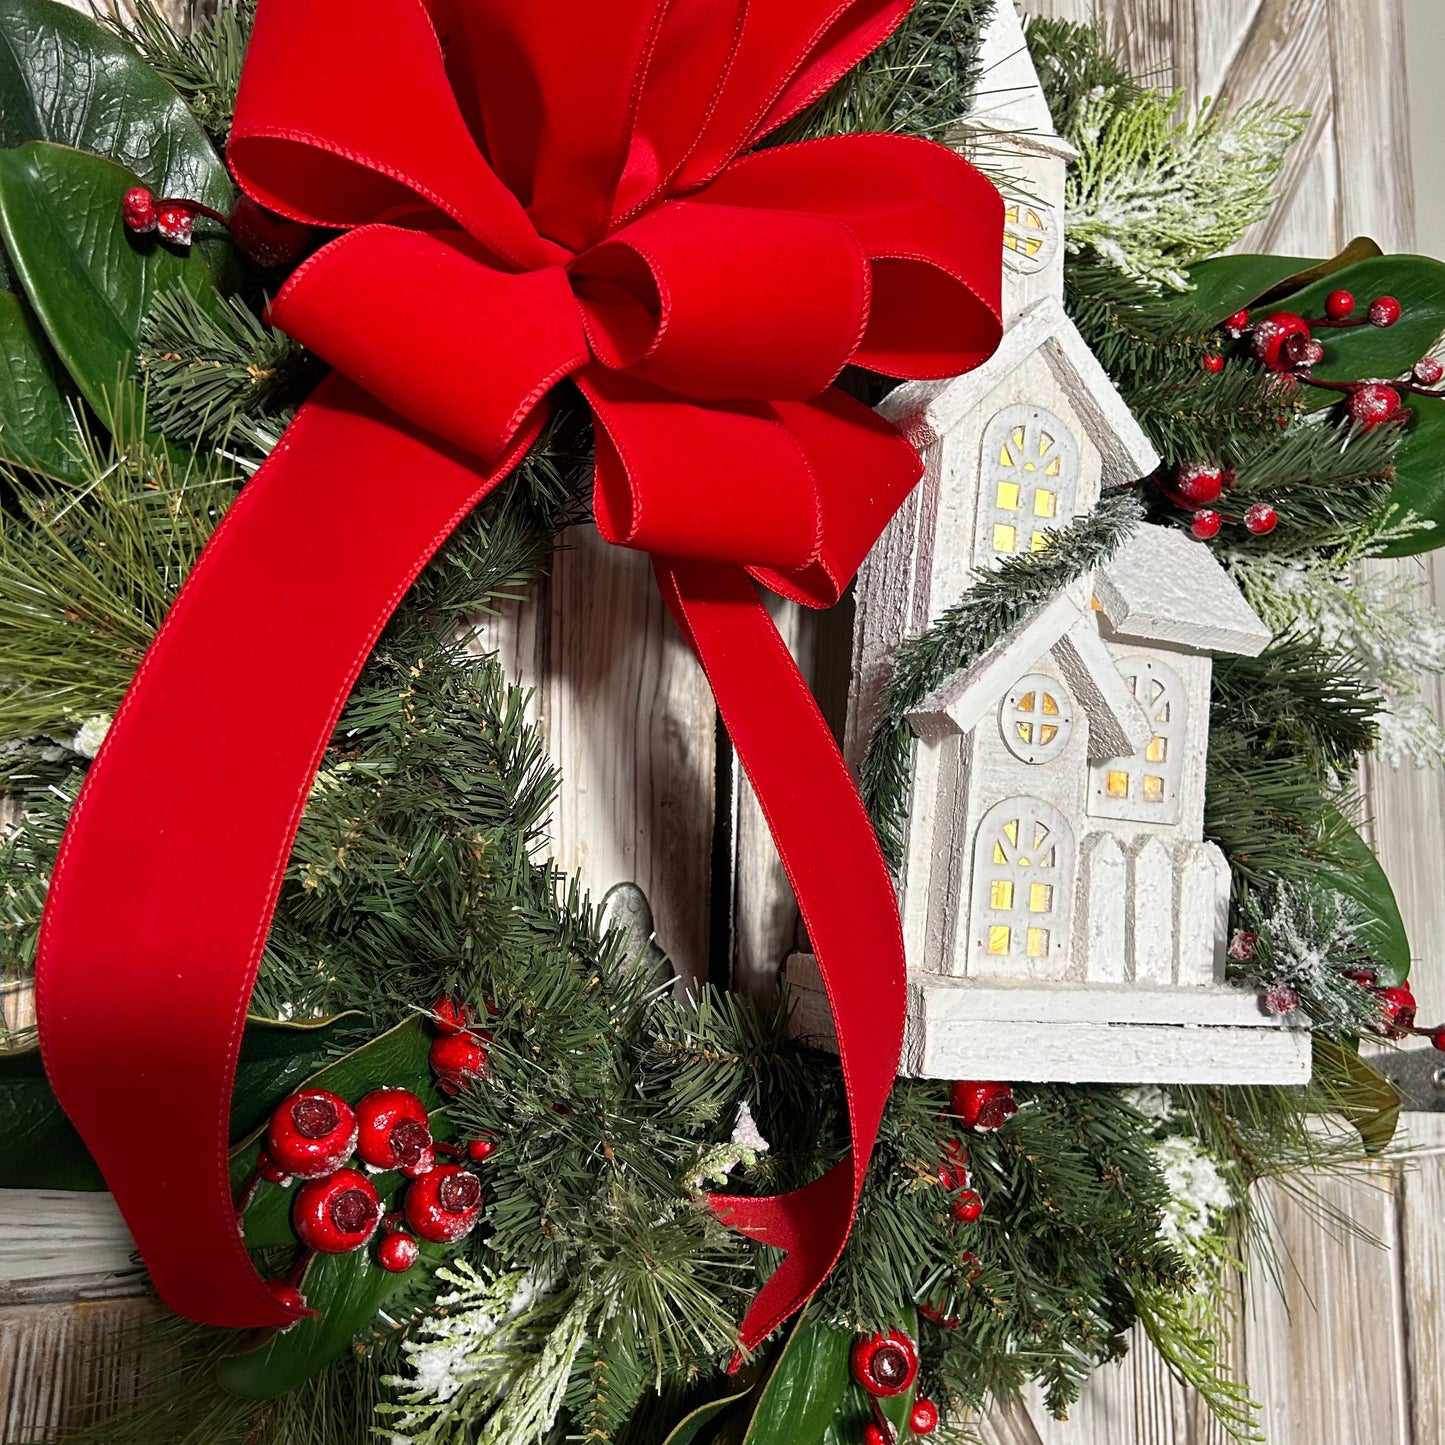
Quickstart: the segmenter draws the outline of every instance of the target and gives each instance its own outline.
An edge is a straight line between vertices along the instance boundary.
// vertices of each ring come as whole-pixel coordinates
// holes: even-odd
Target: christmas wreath
[[[1354,571],[1361,557],[1426,550],[1445,518],[1444,269],[1358,241],[1331,261],[1221,254],[1260,213],[1299,118],[1268,106],[1193,114],[1124,74],[1091,30],[1035,21],[1028,38],[1058,131],[1079,153],[1067,180],[1067,309],[1165,462],[995,571],[899,651],[858,781],[870,829],[835,748],[756,601],[755,580],[799,602],[834,602],[919,472],[914,449],[868,409],[898,377],[949,377],[983,361],[998,340],[999,194],[947,142],[974,102],[988,0],[722,6],[387,2],[362,26],[342,3],[229,0],[185,30],[144,0],[127,21],[93,21],[51,0],[9,0],[0,19],[0,459],[0,785],[12,809],[0,856],[0,939],[7,978],[36,976],[41,1044],[19,1031],[0,1064],[0,1186],[114,1190],[164,1301],[191,1320],[137,1346],[166,1352],[171,1377],[90,1431],[112,1441],[698,1442],[888,1442],[951,1431],[1034,1380],[1059,1414],[1136,1326],[1241,1439],[1254,1416],[1221,1362],[1259,1179],[1383,1149],[1400,1102],[1355,1044],[1416,1031],[1407,939],[1387,881],[1357,830],[1350,780],[1362,753],[1434,761],[1445,742],[1413,679],[1445,663],[1441,628]],[[1304,1089],[896,1081],[903,967],[888,882],[909,790],[910,710],[1027,615],[1115,553],[1146,515],[1208,544],[1276,637],[1261,655],[1215,666],[1205,828],[1231,865],[1231,977],[1313,1036],[1314,1078]],[[837,1052],[790,1037],[788,999],[677,988],[654,948],[610,923],[545,857],[556,775],[497,659],[472,648],[473,622],[543,572],[562,528],[592,517],[608,540],[645,549],[769,813],[821,964],[830,958]]]

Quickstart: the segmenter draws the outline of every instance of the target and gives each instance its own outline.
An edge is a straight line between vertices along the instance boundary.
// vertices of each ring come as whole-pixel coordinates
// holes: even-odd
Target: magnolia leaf
[[[125,191],[137,182],[132,172],[98,157],[47,143],[34,143],[0,153],[0,227],[15,273],[58,356],[88,402],[104,417],[113,411],[111,399],[119,382],[133,373],[143,319],[157,294],[184,286],[206,306],[221,306],[210,271],[198,253],[171,248],[155,236],[132,236],[123,225],[119,204]]]
[[[712,1445],[716,1438],[707,1433],[726,1416],[755,1392],[763,1374],[754,1366],[729,1379],[729,1386],[723,1394],[691,1410],[673,1428],[661,1445],[698,1445],[705,1440]]]
[[[104,1191],[106,1182],[50,1089],[38,1047],[0,1054],[0,1187]],[[232,1112],[232,1134],[250,1130],[324,1058],[332,1037],[348,1016],[343,1015],[299,1025],[254,1018],[248,1021],[242,1044]]]
[[[12,292],[0,291],[0,461],[62,481],[80,484],[86,477],[74,453],[66,447],[67,438],[74,444],[78,439],[74,406],[76,392],[27,302]]]
[[[1430,351],[1445,331],[1445,262],[1418,255],[1388,255],[1363,260],[1280,299],[1275,308],[1310,318],[1323,317],[1326,296],[1340,288],[1354,295],[1359,326],[1317,331],[1317,337],[1325,346],[1325,358],[1311,370],[1324,380],[1390,379],[1408,372],[1412,364]],[[1364,321],[1369,302],[1382,295],[1396,296],[1401,305],[1401,318],[1389,327],[1375,327]]]
[[[1333,258],[1319,261],[1264,254],[1240,254],[1215,257],[1192,268],[1187,277],[1194,288],[1189,299],[1217,325],[1241,309],[1270,305],[1279,297],[1296,291],[1359,261],[1382,254],[1378,245],[1367,237],[1357,237]]]
[[[380,1267],[370,1246],[339,1255],[316,1254],[310,1261],[298,1285],[310,1308],[318,1311],[314,1318],[305,1318],[286,1330],[265,1332],[249,1350],[221,1359],[216,1370],[219,1383],[232,1393],[252,1399],[274,1399],[290,1391],[351,1347],[354,1338],[400,1291],[415,1292],[421,1273],[433,1269],[454,1255],[455,1247],[422,1242],[417,1263],[404,1273],[392,1273]]]
[[[134,172],[138,179],[159,195],[189,198],[226,213],[235,194],[225,166],[185,102],[130,46],[95,20],[55,0],[5,0],[0,7],[0,147],[12,148],[30,141],[50,141],[109,158]]]
[[[1378,980],[1383,986],[1404,983],[1410,971],[1410,946],[1404,923],[1387,875],[1367,843],[1343,818],[1336,815],[1337,824],[1331,831],[1331,846],[1339,862],[1320,864],[1321,880],[1325,885],[1354,900],[1363,910],[1365,922],[1363,937],[1376,959]]]
[[[1399,509],[1397,520],[1409,512],[1435,526],[1410,532],[1381,551],[1384,556],[1408,556],[1432,550],[1445,544],[1445,400],[1416,396],[1406,396],[1409,417],[1400,447],[1395,457],[1395,480],[1389,498]]]
[[[849,1384],[849,1354],[855,1337],[804,1313],[785,1345],[759,1395],[743,1441],[745,1445],[821,1445],[826,1430],[837,1415]]]
[[[1354,1049],[1317,1034],[1313,1038],[1313,1076],[1332,1102],[1358,1131],[1367,1154],[1379,1154],[1391,1143],[1398,1126],[1404,1099],[1393,1083]]]

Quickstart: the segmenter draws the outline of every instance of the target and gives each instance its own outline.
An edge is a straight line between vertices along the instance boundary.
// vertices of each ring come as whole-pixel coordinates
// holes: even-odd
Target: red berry
[[[405,1089],[386,1087],[369,1092],[356,1106],[358,1128],[357,1151],[366,1165],[379,1170],[416,1167],[431,1149],[432,1143],[426,1107],[418,1096]]]
[[[1247,309],[1242,309],[1226,319],[1222,325],[1222,329],[1228,334],[1237,338],[1250,326],[1250,317]]]
[[[1258,953],[1258,935],[1248,930],[1237,930],[1233,935],[1228,946],[1229,957],[1240,963],[1251,963],[1256,960]]]
[[[1342,320],[1350,316],[1355,308],[1355,298],[1349,291],[1341,289],[1331,292],[1326,299],[1325,308],[1327,317],[1332,320]]]
[[[1396,986],[1379,988],[1376,992],[1380,1002],[1383,1016],[1383,1032],[1389,1037],[1398,1037],[1408,1032],[1414,1027],[1417,1005],[1411,989],[1407,983]]]
[[[409,1269],[417,1260],[419,1253],[419,1245],[413,1236],[404,1232],[395,1232],[385,1235],[378,1248],[378,1261],[385,1270],[394,1273],[402,1273]]]
[[[956,1330],[961,1322],[957,1317],[945,1316],[941,1308],[927,1304],[920,1304],[917,1309],[920,1315],[947,1330]]]
[[[1445,1051],[1445,1026],[1438,1026],[1431,1032],[1430,1037],[1431,1044],[1436,1050]]]
[[[875,1423],[870,1421],[864,1425],[862,1435],[862,1445],[891,1445],[887,1437],[879,1426]]]
[[[467,1146],[467,1156],[470,1161],[476,1163],[484,1162],[493,1155],[499,1146],[496,1141],[491,1139],[479,1138],[470,1141]]]
[[[1220,354],[1206,351],[1201,358],[1201,365],[1206,372],[1213,373],[1219,373],[1225,365],[1224,357]]]
[[[1254,356],[1266,369],[1273,371],[1288,371],[1301,364],[1312,337],[1308,323],[1296,314],[1281,311],[1273,313],[1254,326],[1251,345]]]
[[[130,231],[143,234],[155,231],[157,227],[157,214],[155,198],[149,190],[143,187],[133,187],[126,192],[122,200],[122,215],[125,226]]]
[[[193,212],[185,205],[175,203],[161,206],[156,212],[156,229],[163,239],[181,246],[188,246],[192,243],[195,217]]]
[[[260,265],[270,268],[293,266],[309,248],[316,233],[312,227],[274,215],[243,193],[230,214],[228,223],[233,239],[244,252]]]
[[[454,1094],[460,1091],[468,1081],[485,1076],[489,1057],[484,1042],[490,1042],[490,1035],[462,1032],[442,1036],[433,1041],[430,1051],[430,1066],[438,1078],[438,1087],[445,1093]]]
[[[1267,1011],[1276,1016],[1284,1016],[1294,1012],[1300,1005],[1300,995],[1296,989],[1286,984],[1276,984],[1266,990],[1264,1000]]]
[[[1311,339],[1299,352],[1299,363],[1307,367],[1316,365],[1324,359],[1325,351],[1323,344],[1317,339]]]
[[[1009,1084],[989,1081],[958,1081],[953,1084],[951,1096],[951,1111],[963,1121],[966,1127],[980,1131],[998,1130],[1018,1109]]]
[[[1370,324],[1382,328],[1392,326],[1400,317],[1402,308],[1397,298],[1387,295],[1376,298],[1371,304],[1367,313]]]
[[[266,1149],[275,1168],[304,1179],[321,1177],[338,1168],[352,1153],[357,1141],[357,1122],[352,1109],[337,1094],[321,1089],[302,1090],[284,1100],[274,1113],[268,1127]]]
[[[953,1202],[952,1213],[955,1219],[965,1223],[975,1222],[983,1214],[983,1204],[981,1198],[975,1190],[967,1189]]]
[[[434,1003],[431,1010],[433,1024],[439,1034],[450,1036],[464,1033],[475,1020],[473,1013],[467,1005],[443,996],[438,998]]]
[[[963,1167],[946,1160],[938,1165],[937,1176],[940,1186],[945,1190],[950,1192],[966,1188],[969,1181],[968,1171]]]
[[[1218,511],[1210,509],[1201,509],[1194,512],[1190,522],[1189,530],[1197,540],[1210,540],[1219,533],[1223,520],[1222,516]]]
[[[367,1243],[376,1232],[383,1212],[376,1190],[364,1173],[353,1169],[341,1169],[326,1178],[309,1180],[299,1188],[293,1208],[293,1224],[298,1236],[307,1247],[325,1253],[346,1253]]]
[[[1279,520],[1277,512],[1269,503],[1260,502],[1251,505],[1244,514],[1244,523],[1249,532],[1258,536],[1266,535],[1274,530]]]
[[[1175,473],[1174,484],[1175,490],[1182,499],[1193,507],[1203,506],[1218,500],[1224,488],[1224,470],[1214,464],[1203,462],[1181,463]]]
[[[1411,374],[1414,381],[1420,385],[1433,386],[1445,376],[1445,366],[1439,359],[1432,357],[1424,357],[1414,364]]]
[[[1360,425],[1363,430],[1370,430],[1397,417],[1402,410],[1402,400],[1399,392],[1392,387],[1378,382],[1360,384],[1350,393],[1346,403],[1346,410],[1351,420]]]
[[[915,1435],[924,1436],[931,1434],[936,1430],[940,1419],[938,1408],[931,1400],[920,1396],[915,1401],[909,1420],[910,1428]]]
[[[424,1239],[435,1242],[450,1243],[465,1237],[477,1223],[482,1211],[483,1193],[480,1181],[476,1175],[455,1164],[445,1164],[437,1167],[408,1187],[404,1203],[406,1218],[413,1231]]]
[[[901,1394],[912,1386],[918,1372],[918,1356],[916,1346],[910,1337],[900,1330],[895,1329],[883,1334],[875,1334],[855,1343],[851,1352],[851,1366],[854,1377],[865,1390],[876,1396],[890,1397]]]
[[[292,1182],[292,1175],[278,1165],[274,1159],[264,1149],[260,1152],[257,1162],[257,1172],[262,1179],[277,1185],[286,1186]]]
[[[272,1279],[264,1281],[268,1288],[281,1306],[292,1313],[294,1317],[291,1321],[281,1327],[282,1332],[288,1331],[307,1317],[315,1318],[316,1312],[307,1308],[305,1298],[295,1286],[282,1279]]]
[[[1374,986],[1377,975],[1373,970],[1365,969],[1349,970],[1344,971],[1344,977],[1361,986],[1369,988]]]

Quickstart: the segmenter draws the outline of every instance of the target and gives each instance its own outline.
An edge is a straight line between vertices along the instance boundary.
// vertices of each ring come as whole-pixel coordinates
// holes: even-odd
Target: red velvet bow
[[[38,978],[42,1036],[54,1086],[104,1169],[166,1300],[183,1313],[221,1325],[279,1323],[285,1318],[244,1254],[224,1179],[225,1118],[242,1016],[300,807],[346,693],[387,615],[434,548],[537,437],[552,387],[570,376],[597,420],[596,522],[608,541],[653,552],[662,592],[703,664],[788,867],[833,1002],[855,1145],[849,1158],[808,1188],[775,1200],[714,1199],[730,1224],[789,1251],[744,1322],[743,1343],[754,1345],[817,1287],[843,1247],[899,1052],[904,998],[902,951],[890,882],[841,758],[745,574],[800,602],[832,604],[920,472],[917,456],[894,430],[831,384],[849,362],[901,377],[949,376],[979,364],[998,344],[1002,204],[994,188],[954,152],[932,142],[864,134],[748,152],[890,34],[912,0],[436,0],[372,0],[363,22],[351,0],[261,0],[233,132],[230,161],[248,192],[281,214],[346,231],[301,267],[273,303],[273,319],[335,368],[217,532],[150,652],[79,802],[52,888]],[[177,1066],[146,1056],[185,1016],[191,1093],[169,1135],[195,1141],[141,1166],[115,1112],[153,1104]]]

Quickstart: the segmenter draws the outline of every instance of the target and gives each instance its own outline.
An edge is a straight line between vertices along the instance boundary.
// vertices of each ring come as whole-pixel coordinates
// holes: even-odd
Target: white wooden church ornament
[[[1180,530],[1143,525],[1107,565],[1042,607],[909,715],[916,740],[900,902],[909,970],[909,1014],[903,1071],[926,1077],[1113,1082],[1297,1082],[1309,1075],[1309,1034],[1272,1018],[1254,993],[1224,983],[1230,879],[1224,856],[1202,836],[1212,656],[1259,654],[1271,636],[1207,548]],[[1062,199],[1070,148],[1056,136],[1011,3],[1000,4],[984,42],[985,108],[965,122],[963,144],[1007,179],[1004,256],[1006,336],[993,359],[965,377],[898,388],[881,409],[916,441],[926,460],[926,477],[879,541],[859,577],[847,750],[855,766],[872,731],[894,650],[966,594],[978,570],[1046,543],[1045,533],[1091,511],[1103,486],[1131,482],[1157,467],[1157,455],[1063,309]],[[827,1037],[829,1017],[812,956],[795,953],[788,964],[800,1032]]]

